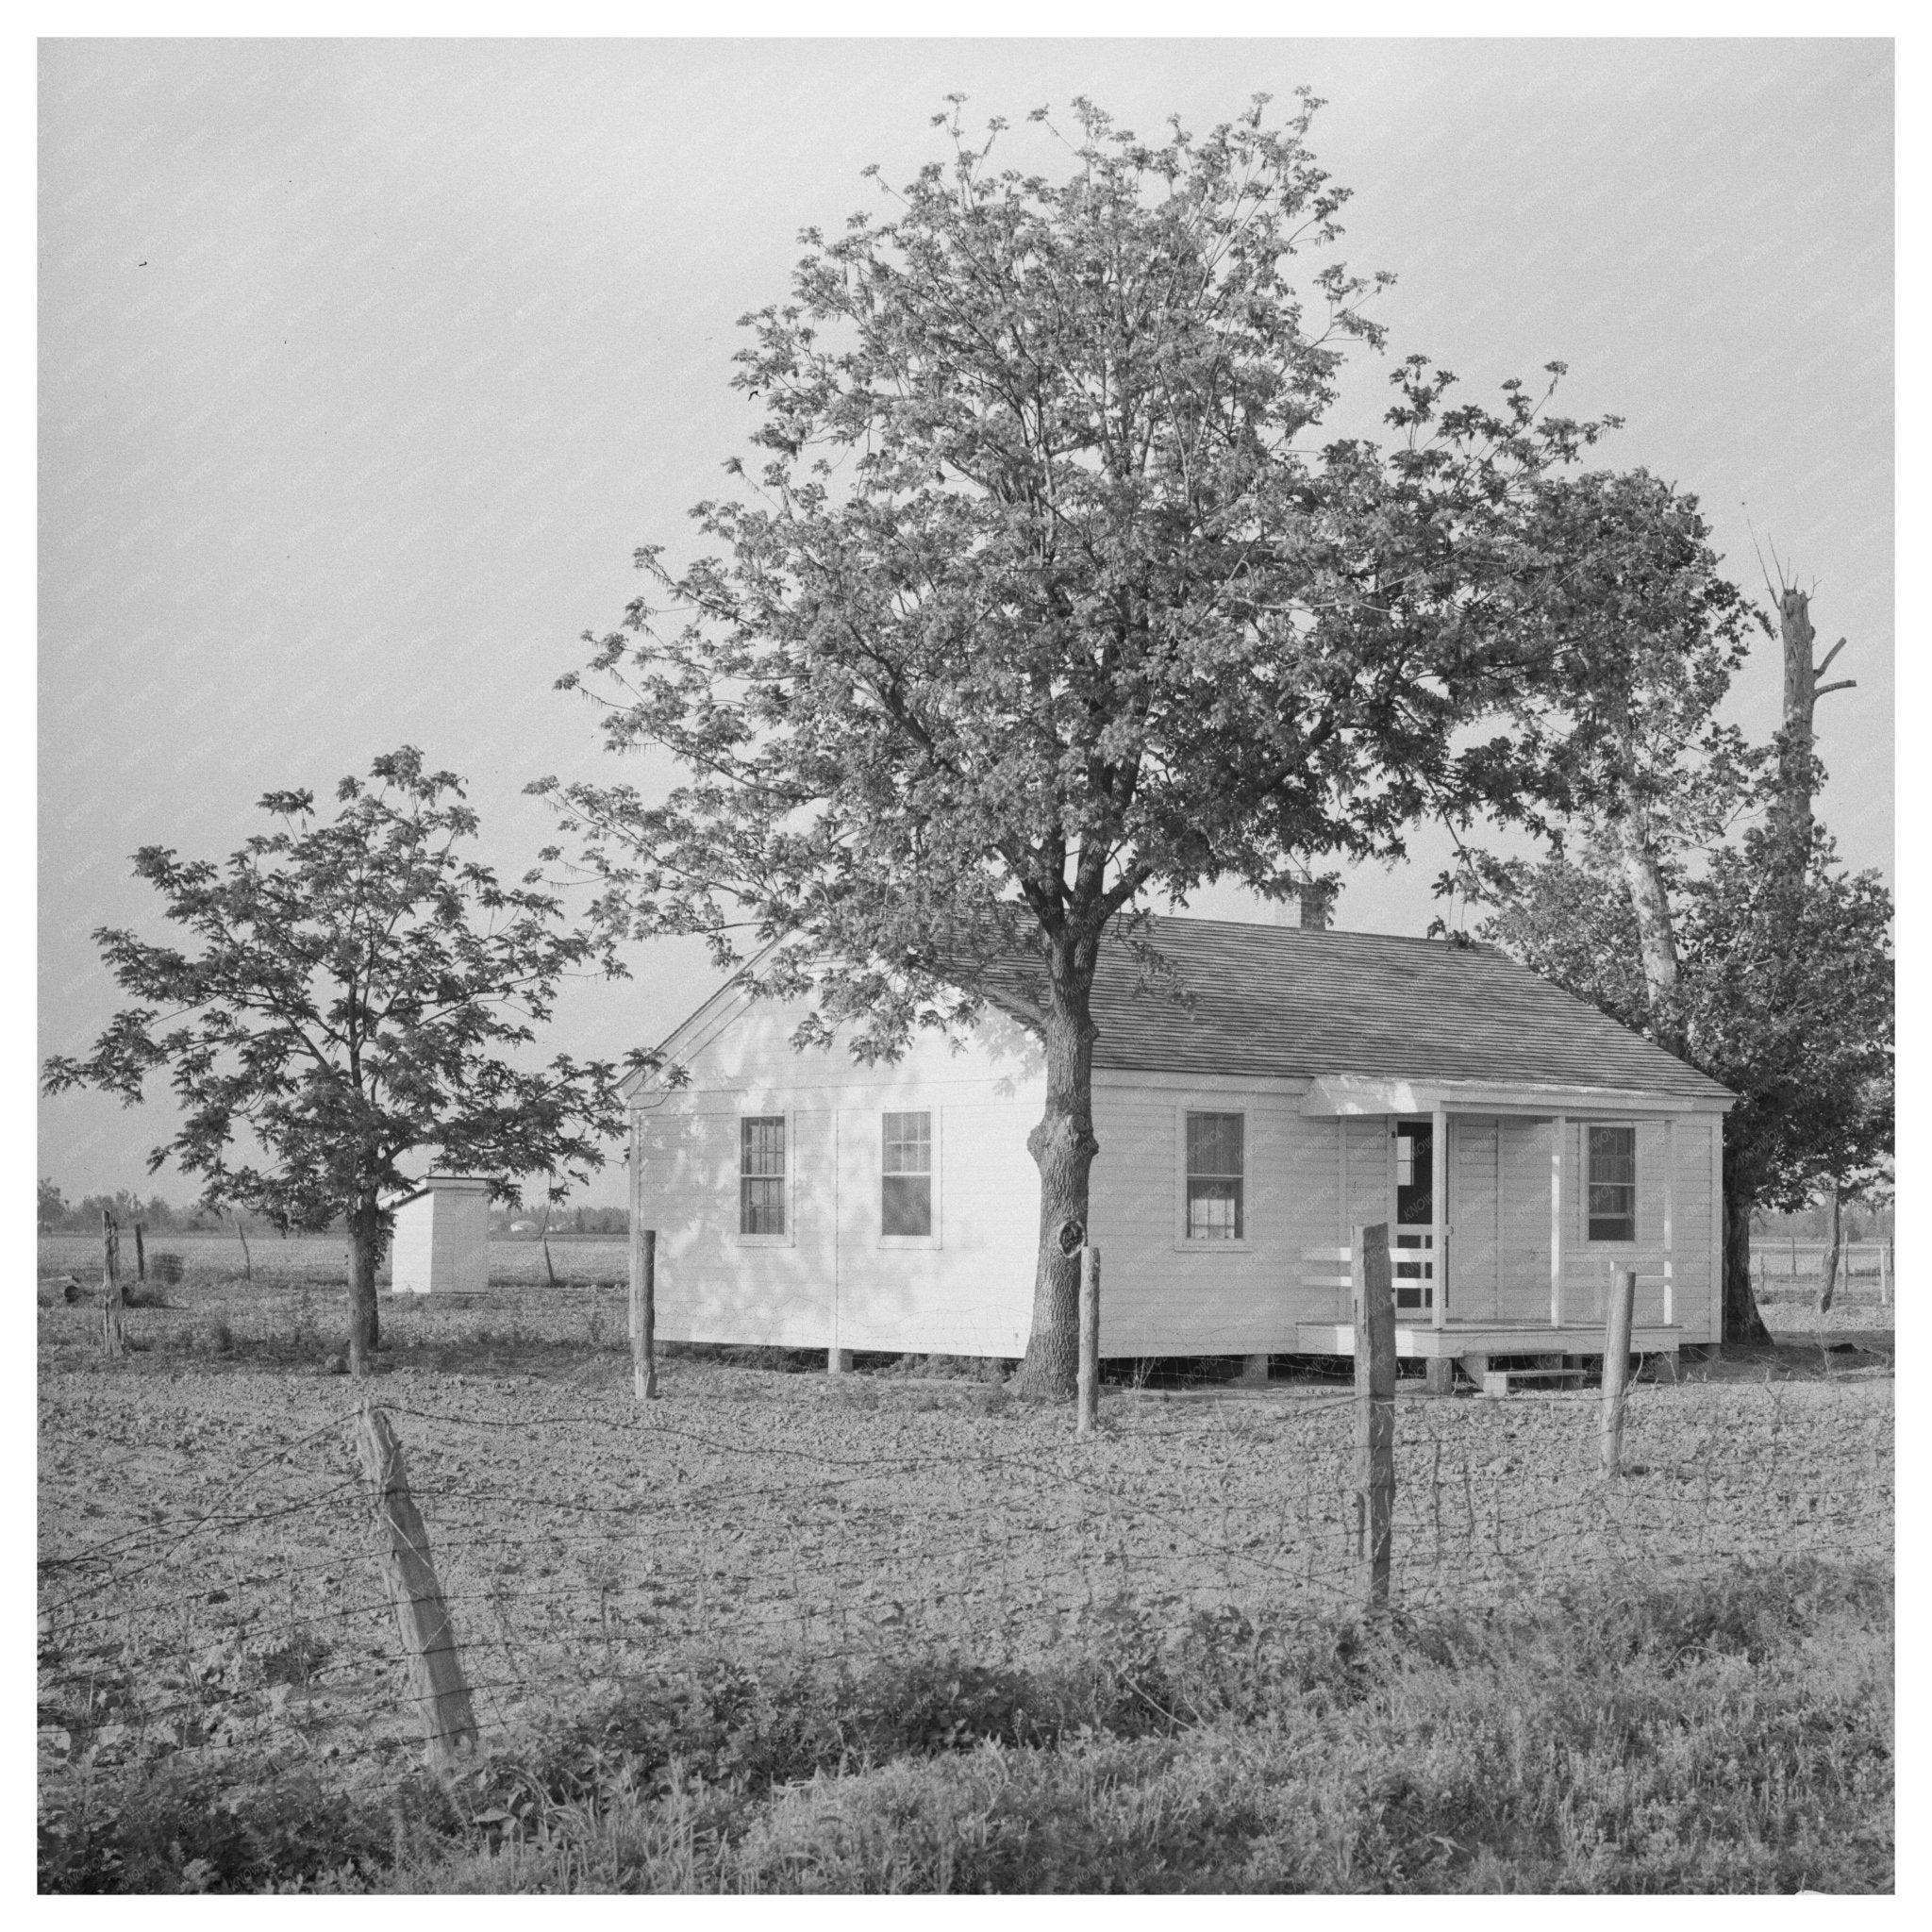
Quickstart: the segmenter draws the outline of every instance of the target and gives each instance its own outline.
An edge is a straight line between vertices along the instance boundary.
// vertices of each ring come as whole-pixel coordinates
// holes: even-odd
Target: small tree
[[[1109,929],[1134,942],[1139,908],[1227,875],[1278,896],[1329,855],[1392,855],[1423,803],[1512,795],[1499,750],[1455,737],[1514,661],[1487,626],[1482,594],[1498,506],[1597,430],[1550,418],[1513,383],[1500,414],[1441,407],[1447,380],[1416,358],[1397,372],[1399,452],[1316,441],[1347,342],[1380,339],[1361,306],[1372,286],[1331,258],[1295,281],[1294,258],[1329,251],[1344,197],[1305,144],[1314,101],[1279,130],[1264,126],[1262,101],[1238,124],[1147,145],[1083,101],[1067,180],[999,172],[944,114],[953,158],[924,168],[884,225],[858,214],[835,241],[808,231],[791,303],[758,313],[736,385],[762,404],[765,461],[745,498],[700,504],[693,515],[723,552],[675,573],[655,548],[640,553],[664,608],[640,598],[591,662],[612,748],[664,746],[691,776],[660,806],[625,786],[563,790],[564,822],[609,883],[608,910],[639,933],[701,932],[755,993],[816,998],[795,1044],[824,1043],[843,1024],[860,1059],[896,1057],[913,1026],[969,1019],[994,973],[1023,973],[1044,1017],[1045,1111],[1029,1141],[1041,1185],[1028,1380],[1061,1394],[1074,1383],[1077,1264],[1061,1231],[1088,1222],[1095,960]]]
[[[1893,997],[1890,897],[1874,874],[1844,874],[1823,833],[1813,834],[1813,860],[1796,898],[1777,859],[1778,834],[1756,826],[1712,853],[1697,874],[1671,867],[1669,906],[1678,966],[1670,1010],[1683,1058],[1739,1094],[1723,1130],[1724,1335],[1737,1341],[1765,1338],[1750,1281],[1750,1222],[1754,1210],[1799,1211],[1822,1192],[1855,1199],[1885,1184],[1891,1156]],[[1497,871],[1501,902],[1482,931],[1545,976],[1637,1030],[1655,1032],[1628,882],[1614,850],[1581,840],[1564,856]]]
[[[40,1177],[37,1189],[37,1230],[43,1233],[60,1224],[69,1211],[62,1191],[51,1177]]]
[[[280,1229],[319,1230],[346,1216],[352,1368],[365,1374],[377,1332],[375,1277],[397,1197],[414,1186],[400,1165],[412,1155],[496,1177],[495,1195],[515,1201],[517,1176],[546,1175],[557,1198],[603,1164],[602,1140],[622,1132],[615,1067],[558,1057],[542,1071],[519,1068],[510,1058],[548,1017],[561,978],[593,962],[608,974],[624,971],[605,944],[561,925],[558,902],[530,878],[511,889],[457,849],[478,829],[454,774],[425,771],[420,752],[408,747],[374,760],[371,783],[343,778],[333,820],[318,821],[311,791],[271,792],[259,802],[282,828],[251,839],[221,867],[150,846],[135,855],[135,871],[165,896],[167,916],[201,942],[193,955],[105,927],[94,936],[118,984],[142,1004],[117,1014],[85,1060],[55,1056],[43,1069],[46,1091],[91,1086],[140,1102],[148,1074],[165,1066],[184,1113],[176,1135],[150,1155],[150,1171],[168,1159],[206,1179],[205,1206],[259,1211]],[[237,1149],[245,1132],[261,1154]]]
[[[1811,860],[1794,890],[1786,861],[1788,827],[1774,823],[1720,852],[1682,893],[1687,1027],[1695,1062],[1741,1096],[1726,1121],[1724,1185],[1726,1332],[1746,1328],[1755,1310],[1750,1283],[1750,1218],[1754,1208],[1797,1211],[1822,1197],[1830,1204],[1829,1253],[1835,1259],[1842,1202],[1878,1190],[1890,1182],[1894,1133],[1894,969],[1890,940],[1892,903],[1876,873],[1841,873],[1827,836],[1811,826]],[[1829,1307],[1832,1280],[1822,1279],[1822,1301]]]

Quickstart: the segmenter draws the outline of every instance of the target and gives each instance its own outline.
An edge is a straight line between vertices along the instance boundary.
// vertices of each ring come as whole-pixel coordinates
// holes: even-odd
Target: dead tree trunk
[[[1821,775],[1815,753],[1815,704],[1829,691],[1856,687],[1856,679],[1840,679],[1824,685],[1819,682],[1847,641],[1841,637],[1816,665],[1811,656],[1817,635],[1808,615],[1808,594],[1782,582],[1778,588],[1778,610],[1784,663],[1782,725],[1777,741],[1778,766],[1775,796],[1770,817],[1781,891],[1780,930],[1794,940],[1814,834],[1813,797]]]
[[[1089,1191],[1091,1162],[1099,1148],[1091,1119],[1092,1046],[1097,1034],[1090,1009],[1098,938],[1052,941],[1049,1001],[1045,1020],[1046,1094],[1043,1117],[1027,1141],[1040,1174],[1040,1234],[1032,1323],[1022,1370],[1023,1385],[1030,1391],[1063,1399],[1076,1394],[1078,1354],[1079,1251],[1088,1240]]]
[[[451,1620],[433,1564],[426,1529],[408,1490],[401,1448],[386,1413],[365,1403],[358,1418],[357,1449],[375,1510],[385,1587],[396,1615],[414,1703],[424,1727],[432,1768],[441,1774],[454,1770],[476,1746],[478,1733]]]

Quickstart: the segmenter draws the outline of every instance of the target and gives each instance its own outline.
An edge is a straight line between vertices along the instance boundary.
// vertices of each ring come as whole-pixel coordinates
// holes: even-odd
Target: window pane
[[[785,1119],[780,1117],[750,1117],[741,1120],[741,1172],[743,1175],[782,1176],[785,1171]]]
[[[889,1237],[930,1237],[932,1230],[931,1201],[931,1180],[927,1174],[888,1174],[882,1179],[882,1235]]]
[[[883,1115],[883,1173],[890,1174],[928,1174],[931,1171],[931,1114],[926,1111],[889,1113]]]
[[[741,1232],[746,1234],[766,1234],[782,1235],[785,1231],[785,1188],[782,1178],[744,1177],[741,1182]]]
[[[747,1117],[741,1121],[741,1234],[781,1235],[785,1233],[785,1118],[779,1117]]]
[[[1186,1185],[1188,1240],[1240,1240],[1244,1238],[1243,1212],[1244,1117],[1241,1114],[1190,1113],[1186,1117],[1187,1167]]]
[[[1239,1240],[1242,1238],[1242,1188],[1240,1180],[1190,1177],[1188,1194],[1188,1234],[1190,1240]]]
[[[1190,1175],[1201,1174],[1238,1178],[1242,1173],[1244,1118],[1240,1114],[1190,1113],[1187,1117],[1187,1170]]]
[[[1636,1240],[1636,1206],[1637,1179],[1634,1126],[1591,1126],[1588,1133],[1587,1198],[1588,1238],[1593,1241],[1630,1241]]]

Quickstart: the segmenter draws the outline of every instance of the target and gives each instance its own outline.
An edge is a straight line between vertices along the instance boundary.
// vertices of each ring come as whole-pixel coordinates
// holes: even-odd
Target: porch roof
[[[1449,1105],[1470,1106],[1477,1089],[1511,1090],[1518,1107],[1543,1098],[1554,1112],[1578,1091],[1609,1102],[1619,1095],[1657,1095],[1715,1108],[1730,1103],[1727,1090],[1493,947],[1375,934],[1156,916],[1146,938],[1175,974],[1173,987],[1152,985],[1129,949],[1113,941],[1103,946],[1092,998],[1096,1068],[1322,1081],[1335,1075],[1415,1089],[1455,1083],[1466,1091]],[[1003,976],[995,1001],[1017,1018],[1040,1025],[1045,994],[1039,969],[1013,968]]]

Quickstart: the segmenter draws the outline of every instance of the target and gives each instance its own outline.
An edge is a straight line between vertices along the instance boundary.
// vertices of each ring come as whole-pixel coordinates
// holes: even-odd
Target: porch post
[[[1336,1238],[1338,1246],[1346,1245],[1349,1240],[1350,1219],[1348,1156],[1348,1117],[1338,1113],[1337,1120],[1338,1141],[1338,1208],[1336,1223]]]
[[[1666,1120],[1666,1153],[1663,1204],[1663,1288],[1662,1321],[1666,1328],[1674,1324],[1674,1190],[1676,1168],[1676,1141],[1674,1117]]]
[[[1551,1199],[1550,1215],[1551,1255],[1550,1301],[1552,1328],[1559,1328],[1562,1323],[1562,1240],[1563,1208],[1562,1170],[1567,1124],[1566,1117],[1559,1114],[1553,1120],[1553,1147],[1551,1170]]]
[[[1432,1326],[1440,1332],[1445,1325],[1447,1283],[1447,1227],[1446,1211],[1449,1182],[1449,1142],[1446,1108],[1439,1103],[1432,1111],[1432,1142],[1435,1171],[1432,1188]]]

